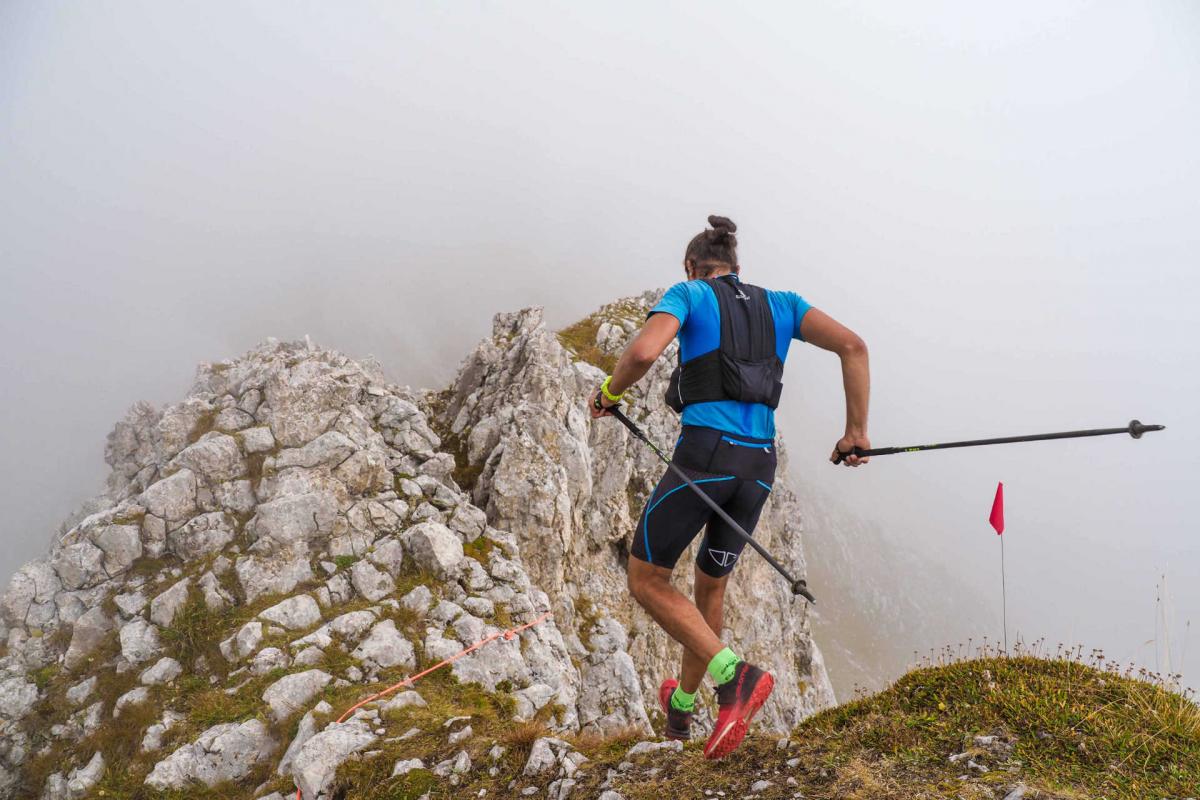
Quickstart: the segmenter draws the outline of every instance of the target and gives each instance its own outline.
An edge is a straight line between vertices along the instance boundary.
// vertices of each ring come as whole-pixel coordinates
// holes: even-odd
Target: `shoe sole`
[[[740,745],[748,731],[749,724],[773,691],[774,679],[770,673],[766,673],[755,688],[750,698],[744,706],[745,710],[741,716],[727,723],[722,730],[716,733],[705,750],[705,759],[719,759],[728,755]]]

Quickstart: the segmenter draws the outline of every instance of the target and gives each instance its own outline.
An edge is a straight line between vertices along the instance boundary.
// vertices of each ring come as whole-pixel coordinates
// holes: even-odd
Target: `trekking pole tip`
[[[1142,435],[1146,432],[1160,431],[1165,429],[1165,425],[1146,425],[1135,419],[1129,423],[1129,433],[1133,439],[1140,439]]]

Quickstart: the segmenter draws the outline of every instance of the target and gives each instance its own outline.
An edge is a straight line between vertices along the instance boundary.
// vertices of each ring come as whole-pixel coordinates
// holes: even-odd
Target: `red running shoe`
[[[738,663],[733,678],[716,688],[719,711],[712,735],[706,744],[704,753],[706,758],[713,759],[723,758],[739,746],[746,735],[750,721],[768,698],[773,690],[774,680],[770,673],[743,661]]]
[[[660,704],[666,716],[665,738],[686,741],[690,739],[690,727],[694,713],[675,709],[671,706],[670,699],[679,682],[675,679],[671,678],[664,681],[660,686],[659,695]]]

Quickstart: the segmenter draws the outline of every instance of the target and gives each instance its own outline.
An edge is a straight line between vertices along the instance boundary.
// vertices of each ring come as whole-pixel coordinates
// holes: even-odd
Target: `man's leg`
[[[697,565],[695,569],[694,588],[695,604],[711,631],[719,638],[723,625],[723,601],[728,580],[728,574],[715,578],[705,573]],[[682,660],[680,687],[685,693],[692,695],[696,693],[703,679],[709,660],[702,660],[685,648]]]
[[[688,598],[676,590],[670,583],[671,570],[631,557],[628,563],[628,584],[631,593],[638,602],[664,630],[700,663],[706,665],[725,647],[709,625],[704,615]]]

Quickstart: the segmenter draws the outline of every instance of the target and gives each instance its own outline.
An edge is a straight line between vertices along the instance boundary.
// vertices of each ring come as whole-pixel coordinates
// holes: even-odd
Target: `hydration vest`
[[[782,388],[783,361],[776,354],[776,335],[773,315],[764,288],[738,282],[732,274],[704,280],[717,296],[720,320],[720,342],[718,348],[684,362],[682,356],[671,376],[666,394],[667,405],[680,414],[687,404],[727,400],[763,404],[773,409],[778,406]]]

